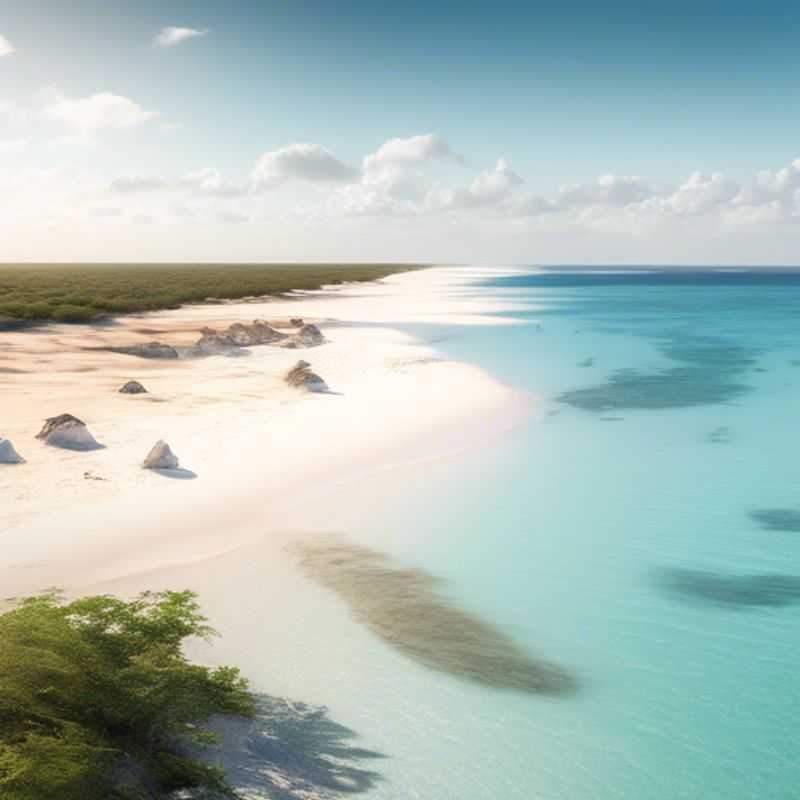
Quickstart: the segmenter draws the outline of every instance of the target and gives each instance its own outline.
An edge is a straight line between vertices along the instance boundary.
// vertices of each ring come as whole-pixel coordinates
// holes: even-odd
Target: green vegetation
[[[82,264],[74,265],[49,264],[45,265],[0,265],[0,319],[39,321],[86,322],[104,315],[157,310],[210,299],[234,299],[251,296],[278,295],[294,290],[314,290],[326,284],[374,280],[413,267],[409,265],[253,265],[249,264],[109,265]]]
[[[129,603],[110,596],[87,597],[66,604],[53,594],[28,599],[0,616],[0,796],[6,800],[92,800],[161,798],[179,789],[202,788],[205,797],[234,797],[220,771],[184,754],[188,743],[212,744],[214,739],[199,726],[213,714],[254,715],[253,700],[237,670],[226,666],[213,670],[187,662],[181,650],[186,637],[212,635],[191,592],[145,593]]]

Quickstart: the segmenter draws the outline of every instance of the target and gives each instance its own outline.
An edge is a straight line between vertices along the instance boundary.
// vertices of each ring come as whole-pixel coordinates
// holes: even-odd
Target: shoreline
[[[5,365],[44,361],[23,373],[3,372],[3,418],[13,420],[3,431],[29,463],[0,470],[0,494],[13,498],[0,512],[4,549],[0,577],[6,598],[57,586],[69,592],[106,582],[136,583],[148,573],[213,558],[296,526],[304,502],[321,501],[345,485],[367,479],[374,471],[446,455],[488,442],[533,413],[529,399],[471,365],[443,360],[432,347],[403,330],[417,322],[443,325],[504,324],[500,308],[468,291],[468,280],[481,274],[481,269],[429,268],[392,276],[379,282],[306,293],[293,300],[200,305],[130,317],[107,330],[91,330],[92,340],[119,342],[144,328],[180,340],[202,326],[263,317],[301,316],[318,322],[329,342],[321,347],[291,351],[259,345],[247,358],[216,357],[165,364],[112,353],[85,350],[87,336],[75,337],[76,325],[52,325],[43,333],[14,333],[3,352]],[[55,450],[32,440],[41,418],[68,411],[84,419],[105,449],[84,453]],[[196,480],[174,480],[139,468],[140,461],[157,438],[166,438]],[[299,358],[307,359],[338,394],[306,396],[281,384],[280,376]],[[114,387],[128,377],[141,379],[153,394],[131,397],[116,394]],[[44,355],[58,355],[59,370],[51,373]],[[84,471],[104,480],[84,480]]]

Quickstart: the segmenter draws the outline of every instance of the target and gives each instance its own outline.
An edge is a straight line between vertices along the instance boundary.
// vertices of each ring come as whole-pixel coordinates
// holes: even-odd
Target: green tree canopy
[[[233,796],[220,771],[185,755],[186,743],[212,744],[213,740],[201,726],[213,714],[253,715],[253,701],[237,669],[229,667],[211,669],[188,662],[181,648],[186,637],[208,637],[212,634],[192,592],[144,593],[131,602],[105,595],[64,602],[54,593],[27,599],[0,616],[0,796],[8,800],[82,800],[163,797],[178,789],[201,787],[213,796]]]

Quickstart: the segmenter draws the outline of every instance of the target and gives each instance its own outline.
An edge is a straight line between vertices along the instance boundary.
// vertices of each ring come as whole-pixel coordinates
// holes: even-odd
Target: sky
[[[574,0],[561,3],[511,0],[227,0],[0,0],[0,261],[403,261],[499,264],[800,264],[800,4],[795,2]]]

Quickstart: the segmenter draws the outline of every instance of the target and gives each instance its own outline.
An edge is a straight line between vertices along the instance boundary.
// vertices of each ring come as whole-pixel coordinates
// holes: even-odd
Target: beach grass
[[[293,290],[315,290],[325,285],[375,280],[412,268],[416,265],[390,264],[0,264],[0,321],[31,321],[88,322],[109,315],[161,310],[210,300],[237,299],[253,296],[283,295]]]

